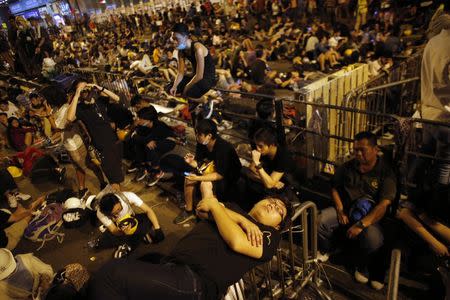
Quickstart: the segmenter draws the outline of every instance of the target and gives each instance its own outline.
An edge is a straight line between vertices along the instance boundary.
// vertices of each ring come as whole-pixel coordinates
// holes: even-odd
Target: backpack
[[[351,222],[355,223],[359,221],[367,215],[372,209],[375,205],[374,201],[368,197],[363,197],[358,199],[354,202],[350,208],[349,213],[349,217],[351,221]]]
[[[56,237],[59,243],[62,243],[64,237],[63,233],[58,232],[63,222],[62,217],[63,209],[61,203],[52,203],[44,206],[38,213],[29,223],[24,233],[24,237],[32,241],[37,242],[42,242],[41,246],[36,250],[40,250],[44,246],[45,242],[53,239]]]

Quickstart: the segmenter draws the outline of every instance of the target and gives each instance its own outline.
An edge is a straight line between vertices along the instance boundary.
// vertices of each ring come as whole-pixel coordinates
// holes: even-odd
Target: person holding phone
[[[233,146],[228,142],[219,137],[217,133],[217,128],[214,122],[210,120],[200,120],[196,127],[196,135],[197,143],[195,155],[191,153],[186,154],[184,158],[185,166],[184,170],[185,180],[184,184],[185,208],[174,220],[174,224],[182,224],[196,217],[193,211],[193,200],[195,189],[199,185],[203,198],[213,195],[205,189],[206,185],[212,183],[214,194],[221,200],[229,197],[230,187],[234,185],[240,177],[241,165],[239,158]]]

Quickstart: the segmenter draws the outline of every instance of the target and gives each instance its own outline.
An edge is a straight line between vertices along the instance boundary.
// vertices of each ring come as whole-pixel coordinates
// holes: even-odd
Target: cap
[[[93,210],[97,210],[97,202],[96,195],[90,195],[87,199],[85,204],[88,209]]]
[[[64,202],[63,207],[66,210],[78,208],[82,208],[82,201],[78,198],[74,197],[70,197]]]
[[[5,248],[0,248],[0,280],[2,280],[6,278],[12,274],[16,268],[16,262],[12,252]]]

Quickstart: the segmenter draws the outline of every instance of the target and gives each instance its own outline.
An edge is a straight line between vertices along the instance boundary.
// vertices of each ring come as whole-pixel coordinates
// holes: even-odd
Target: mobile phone
[[[192,174],[189,172],[184,172],[184,174],[183,172],[184,176],[188,176]]]

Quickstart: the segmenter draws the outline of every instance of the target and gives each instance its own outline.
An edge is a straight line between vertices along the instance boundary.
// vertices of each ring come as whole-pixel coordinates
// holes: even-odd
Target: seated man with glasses
[[[187,235],[180,240],[170,254],[155,262],[154,256],[138,260],[116,260],[107,264],[98,272],[94,281],[90,283],[89,293],[90,299],[220,299],[226,291],[228,287],[241,279],[243,275],[257,266],[272,259],[276,252],[281,236],[280,232],[287,226],[291,218],[292,210],[287,201],[278,197],[264,199],[255,204],[248,214],[239,209],[228,204],[222,204],[214,197],[208,197],[199,202],[196,208],[197,215],[202,219]],[[208,188],[207,195],[212,195],[212,183],[208,183]]]
[[[335,242],[339,237],[339,233],[345,233],[345,244],[354,253],[352,261],[355,265],[355,279],[361,283],[366,283],[370,280],[363,273],[368,269],[372,286],[375,290],[383,288],[384,271],[384,264],[377,259],[381,256],[380,249],[385,241],[383,222],[386,212],[396,196],[396,177],[391,167],[378,155],[377,138],[372,132],[360,132],[355,136],[353,149],[354,153],[354,158],[340,166],[336,171],[332,181],[331,195],[334,205],[321,211],[319,222],[318,237],[320,250],[324,252],[332,252],[336,246]],[[328,254],[319,256],[323,261],[328,259]]]

